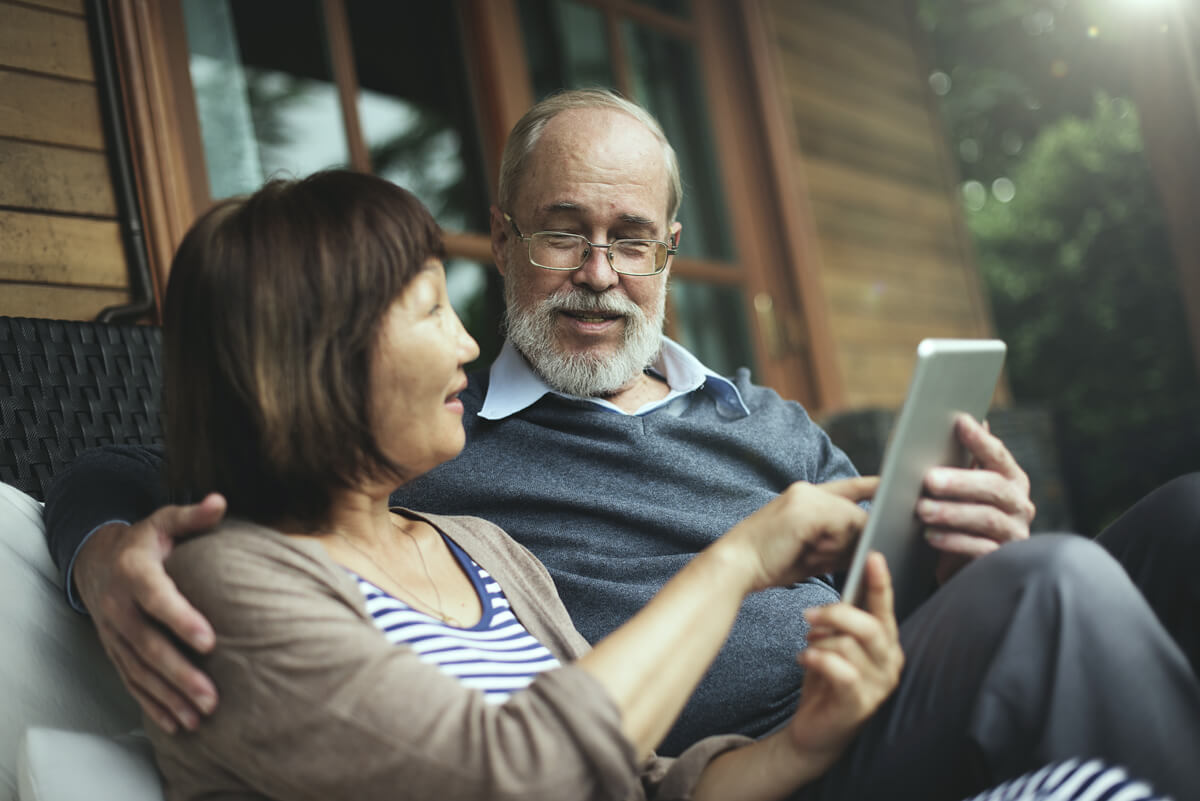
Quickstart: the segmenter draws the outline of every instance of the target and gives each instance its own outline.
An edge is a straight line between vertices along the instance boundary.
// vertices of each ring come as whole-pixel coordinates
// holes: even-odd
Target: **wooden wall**
[[[84,0],[0,0],[0,315],[93,319],[104,307],[129,302],[129,274],[121,238],[90,49]]]
[[[770,0],[764,6],[779,72],[780,101],[788,115],[794,186],[808,198],[831,334],[844,387],[844,407],[896,407],[902,402],[914,360],[915,345],[924,337],[976,337],[992,335],[991,317],[984,302],[958,199],[957,181],[949,162],[942,125],[933,110],[926,69],[921,65],[906,4],[865,0]]]

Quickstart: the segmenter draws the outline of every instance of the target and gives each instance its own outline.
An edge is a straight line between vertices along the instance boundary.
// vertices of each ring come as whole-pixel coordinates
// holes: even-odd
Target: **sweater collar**
[[[596,398],[580,398],[556,391],[547,385],[510,342],[506,340],[499,355],[490,368],[488,388],[478,416],[490,420],[500,420],[523,411],[547,394],[589,403],[608,411],[623,414],[628,414],[607,400]],[[723,413],[733,417],[746,417],[751,413],[736,386],[730,381],[707,368],[693,355],[680,345],[664,336],[662,350],[649,369],[666,380],[670,391],[665,398],[642,406],[635,412],[635,416],[645,415],[688,393],[702,391],[711,396]]]

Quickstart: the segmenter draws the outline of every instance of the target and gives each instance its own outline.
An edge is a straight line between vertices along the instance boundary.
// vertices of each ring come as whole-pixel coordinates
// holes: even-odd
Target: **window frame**
[[[689,21],[629,0],[576,0],[604,12],[618,91],[631,94],[632,78],[620,34],[622,17],[694,42],[712,126],[719,172],[729,209],[729,224],[739,255],[732,264],[676,256],[671,274],[702,283],[739,287],[744,294],[750,339],[758,367],[757,380],[817,411],[839,406],[843,392],[827,322],[811,216],[792,178],[797,168],[788,150],[788,122],[779,107],[776,66],[771,60],[765,11],[757,0],[733,4],[712,0],[693,0]],[[135,172],[159,308],[172,254],[193,220],[211,204],[198,119],[187,61],[187,43],[180,1],[109,0]],[[503,144],[507,133],[534,99],[515,0],[455,0],[489,192],[493,199]],[[357,79],[344,0],[321,0],[352,167],[369,172],[370,163],[357,114]],[[486,232],[446,232],[447,254],[491,265],[490,237]]]

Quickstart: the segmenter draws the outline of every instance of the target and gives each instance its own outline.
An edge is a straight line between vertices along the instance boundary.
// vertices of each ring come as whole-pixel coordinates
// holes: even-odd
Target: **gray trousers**
[[[907,661],[898,690],[865,726],[849,750],[826,776],[796,794],[803,801],[915,800],[954,801],[1051,762],[1074,757],[1099,757],[1123,767],[1181,801],[1200,797],[1200,685],[1184,655],[1121,564],[1095,542],[1075,535],[1038,535],[1028,541],[1010,544],[966,567],[901,624],[901,638]]]

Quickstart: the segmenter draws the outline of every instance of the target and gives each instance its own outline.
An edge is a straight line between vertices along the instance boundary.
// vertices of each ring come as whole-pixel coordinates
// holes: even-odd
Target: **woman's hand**
[[[856,503],[872,497],[878,485],[877,477],[860,477],[816,485],[800,482],[794,484],[765,506],[730,530],[713,548],[724,549],[726,557],[739,561],[746,569],[751,591],[792,584],[814,575],[833,571],[848,565],[853,546],[865,523],[868,514]]]
[[[904,661],[894,614],[891,579],[881,553],[872,553],[866,563],[866,611],[844,603],[810,609],[805,614],[811,625],[808,648],[797,658],[807,670],[798,707],[788,726],[750,744],[720,755],[704,769],[693,795],[695,801],[735,798],[751,801],[774,801],[791,796],[797,789],[819,778],[836,762],[862,726],[896,687]]]
[[[600,642],[576,663],[600,682],[621,712],[622,728],[642,759],[661,741],[724,642],[747,594],[774,585],[788,585],[844,562],[867,516],[854,502],[871,496],[876,479],[854,479],[821,485],[797,484],[736,526],[690,561],[638,614]]]
[[[806,616],[811,625],[807,648],[797,659],[806,669],[801,699],[788,730],[791,745],[807,759],[832,765],[862,726],[897,686],[904,660],[894,613],[891,578],[883,556],[876,552],[869,556],[866,566],[867,610],[844,603],[809,609]]]

